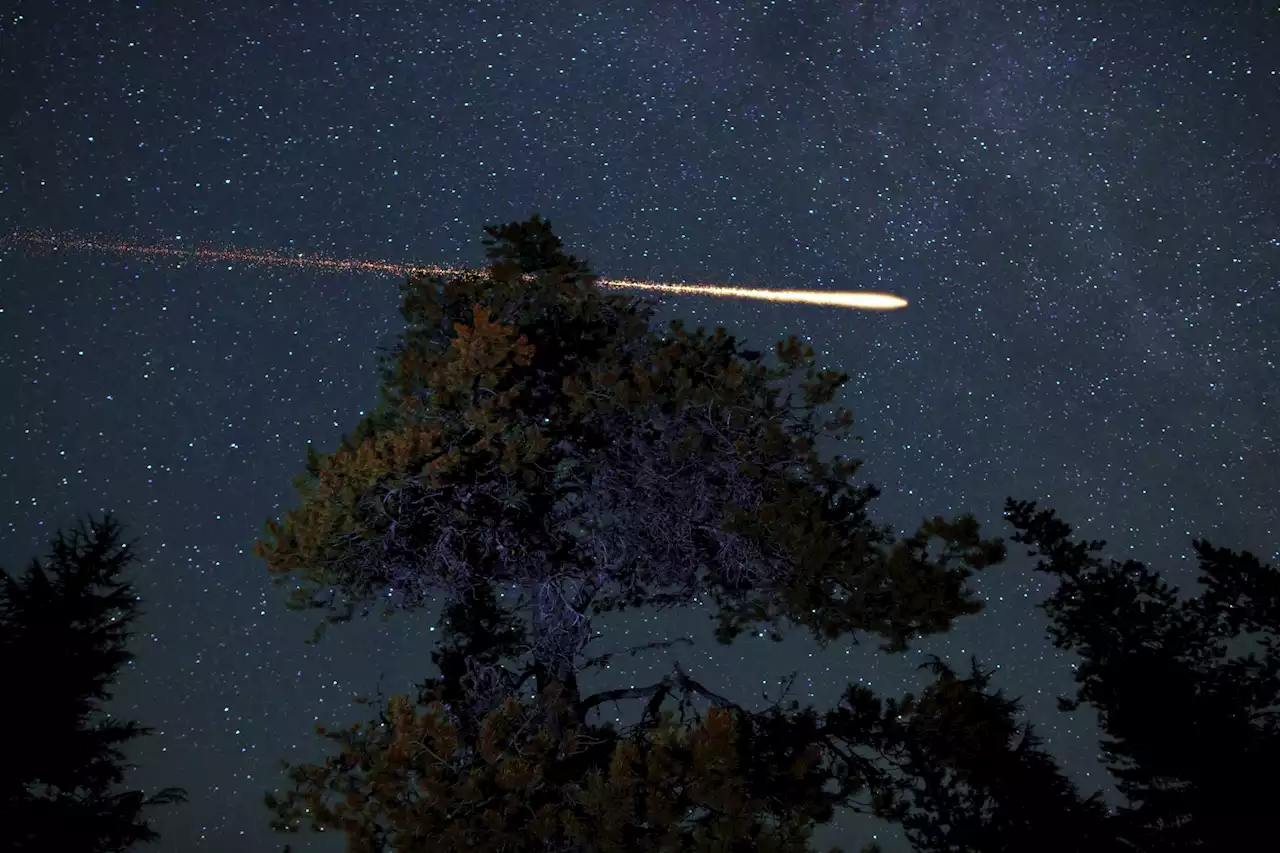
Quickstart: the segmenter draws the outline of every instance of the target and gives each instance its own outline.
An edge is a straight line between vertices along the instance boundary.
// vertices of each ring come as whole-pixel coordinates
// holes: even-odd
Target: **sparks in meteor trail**
[[[3,243],[40,251],[55,251],[61,249],[108,252],[127,255],[211,262],[234,262],[267,266],[289,266],[316,271],[380,273],[407,276],[414,274],[455,275],[468,271],[463,268],[427,266],[366,259],[335,259],[317,255],[287,255],[275,252],[235,248],[215,248],[196,246],[141,244],[124,241],[31,231],[21,231],[11,234]],[[891,294],[863,291],[776,290],[712,284],[667,283],[600,277],[597,283],[611,287],[655,290],[673,293],[701,294],[719,297],[843,307],[868,310],[891,310],[908,306],[907,300]]]

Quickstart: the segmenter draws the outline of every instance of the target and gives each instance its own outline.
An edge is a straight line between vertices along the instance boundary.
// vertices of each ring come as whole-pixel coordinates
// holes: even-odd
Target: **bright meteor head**
[[[607,286],[658,290],[666,292],[699,294],[732,298],[742,298],[769,301],[843,307],[868,310],[892,310],[905,307],[910,303],[905,299],[891,294],[863,291],[837,291],[777,290],[710,285],[672,284],[653,282],[641,282],[623,279],[601,279],[600,283]]]

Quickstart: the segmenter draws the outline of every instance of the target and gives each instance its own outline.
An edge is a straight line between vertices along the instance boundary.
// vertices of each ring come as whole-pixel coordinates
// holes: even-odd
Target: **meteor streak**
[[[835,306],[873,310],[890,310],[907,306],[907,300],[891,294],[866,291],[830,291],[776,290],[704,284],[681,284],[644,282],[622,279],[601,279],[601,283],[609,286],[629,288],[652,289],[680,293],[696,293],[722,297],[754,299],[758,300]]]
[[[276,252],[234,248],[152,245],[32,231],[19,231],[11,235],[2,242],[38,250],[51,251],[66,249],[211,262],[234,262],[266,266],[289,266],[317,271],[378,273],[406,276],[413,274],[456,275],[468,271],[464,268],[427,266],[368,259],[336,259],[318,255],[287,255]],[[779,290],[711,284],[672,283],[609,278],[601,276],[597,283],[610,287],[655,290],[673,293],[699,294],[718,297],[831,306],[870,310],[891,310],[908,306],[908,300],[891,294],[865,291]]]

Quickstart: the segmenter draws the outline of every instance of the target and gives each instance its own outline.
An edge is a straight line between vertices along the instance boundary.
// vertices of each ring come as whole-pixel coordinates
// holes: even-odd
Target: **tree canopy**
[[[1070,528],[1051,510],[1037,512],[1035,503],[1008,500],[1005,515],[1016,531],[1012,541],[1028,545],[1028,555],[1038,557],[1037,569],[1058,579],[1056,590],[1042,605],[1050,620],[1049,633],[1054,645],[1080,654],[1076,696],[1058,702],[1065,712],[1084,705],[1097,710],[1104,735],[1101,747],[1108,768],[1129,803],[1118,811],[1114,830],[1140,850],[1238,849],[1255,845],[1271,830],[1267,806],[1280,791],[1272,770],[1280,756],[1280,663],[1276,645],[1280,629],[1280,573],[1247,551],[1238,553],[1197,539],[1193,543],[1204,591],[1188,599],[1140,562],[1099,559],[1102,541],[1073,542]],[[1255,648],[1232,652],[1231,644]]]
[[[143,815],[144,808],[186,801],[184,789],[166,788],[149,797],[137,790],[119,790],[129,766],[119,747],[152,731],[135,722],[116,719],[102,712],[120,669],[134,659],[125,647],[138,606],[131,584],[121,579],[121,573],[135,559],[118,523],[108,515],[79,525],[68,534],[58,531],[46,564],[35,558],[20,579],[0,569],[0,678],[11,691],[0,707],[3,730],[12,735],[0,775],[0,830],[7,840],[5,850],[98,853],[123,850],[159,838]]]
[[[902,650],[911,637],[947,630],[955,618],[981,609],[965,580],[1004,555],[1001,542],[981,539],[974,518],[932,519],[901,542],[867,518],[866,507],[879,491],[852,483],[859,461],[818,458],[818,436],[847,437],[853,417],[843,406],[825,421],[819,415],[848,377],[815,367],[813,349],[793,337],[776,345],[777,366],[766,366],[722,330],[689,332],[675,321],[664,334],[651,329],[652,302],[602,292],[585,263],[564,254],[548,223],[537,218],[487,229],[488,271],[452,277],[412,276],[405,282],[401,311],[407,327],[382,362],[382,402],[332,454],[308,451],[307,472],[296,483],[302,501],[254,547],[278,582],[295,582],[294,606],[336,609],[339,620],[388,590],[397,606],[412,608],[435,596],[453,602],[480,584],[515,584],[526,596],[532,655],[563,680],[588,639],[592,614],[644,605],[684,605],[698,595],[714,602],[722,640],[758,624],[802,626],[824,641],[866,630],[881,635],[890,649]]]
[[[932,518],[901,540],[868,516],[877,488],[855,484],[858,460],[818,458],[818,437],[848,438],[850,411],[821,415],[848,377],[816,368],[813,350],[793,337],[776,345],[773,366],[726,333],[652,328],[652,303],[601,291],[586,264],[565,253],[548,222],[536,218],[487,229],[488,270],[451,277],[410,276],[402,289],[405,330],[381,360],[381,403],[333,453],[309,452],[298,505],[254,547],[277,582],[294,584],[293,607],[327,609],[338,623],[380,598],[391,611],[444,604],[437,669],[413,694],[361,699],[378,710],[372,722],[322,734],[337,750],[321,763],[287,768],[292,789],[266,797],[278,830],[340,830],[355,853],[455,850],[586,853],[810,851],[813,831],[846,808],[896,821],[917,851],[1155,851],[1216,848],[1260,830],[1262,783],[1250,795],[1258,823],[1230,820],[1245,782],[1230,785],[1232,765],[1260,774],[1275,750],[1275,657],[1224,660],[1221,643],[1233,631],[1275,631],[1277,580],[1257,559],[1195,543],[1210,590],[1194,603],[1181,604],[1139,563],[1103,565],[1052,513],[1009,499],[1005,517],[1060,586],[1044,606],[1054,642],[1081,655],[1077,695],[1060,706],[1094,705],[1102,713],[1106,754],[1130,805],[1113,813],[1097,793],[1079,793],[978,660],[962,673],[935,657],[926,664],[934,679],[920,694],[887,699],[851,682],[833,709],[804,707],[784,694],[763,712],[746,709],[676,666],[654,683],[583,692],[579,676],[639,647],[588,656],[593,615],[634,607],[709,607],[725,645],[748,629],[807,631],[822,643],[876,634],[889,654],[982,609],[967,579],[1006,558],[1002,540],[982,538],[974,517]],[[630,709],[624,724],[600,719],[605,706]]]

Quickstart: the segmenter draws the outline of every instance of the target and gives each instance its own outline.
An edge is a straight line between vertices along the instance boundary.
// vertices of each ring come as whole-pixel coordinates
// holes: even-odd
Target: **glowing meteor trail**
[[[890,310],[907,306],[907,300],[891,294],[863,291],[823,291],[777,290],[699,284],[695,285],[640,282],[623,279],[601,279],[602,284],[617,287],[651,289],[681,293],[693,293],[732,298],[744,298],[768,301],[815,304],[873,310]]]
[[[31,231],[14,232],[2,242],[47,251],[67,249],[212,262],[232,262],[269,266],[289,266],[317,271],[382,273],[403,276],[414,274],[456,275],[468,271],[462,268],[415,265],[368,259],[337,259],[313,255],[290,256],[274,252],[243,249],[151,245]],[[600,277],[598,283],[605,286],[767,301],[843,307],[868,310],[891,310],[908,306],[908,300],[891,294],[863,291],[774,290],[711,284],[666,283]]]

